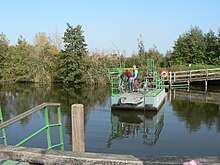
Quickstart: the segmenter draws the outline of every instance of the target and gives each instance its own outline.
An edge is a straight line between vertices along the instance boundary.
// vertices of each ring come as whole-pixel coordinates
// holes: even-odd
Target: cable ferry
[[[164,70],[159,74],[156,71],[156,69],[154,65],[154,61],[149,59],[147,63],[146,77],[145,77],[143,82],[139,82],[138,89],[136,92],[130,91],[132,92],[128,92],[128,87],[126,78],[122,78],[122,73],[126,70],[133,70],[130,68],[120,68],[110,69],[109,72],[109,76],[111,84],[111,108],[119,110],[119,109],[124,110],[132,109],[133,110],[154,110],[159,111],[164,102],[166,95],[164,82],[167,81],[168,77],[168,71]]]

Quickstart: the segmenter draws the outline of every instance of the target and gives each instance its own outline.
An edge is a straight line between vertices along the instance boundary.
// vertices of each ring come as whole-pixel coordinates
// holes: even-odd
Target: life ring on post
[[[167,78],[168,76],[168,71],[166,70],[162,70],[161,73],[161,77],[163,78]]]

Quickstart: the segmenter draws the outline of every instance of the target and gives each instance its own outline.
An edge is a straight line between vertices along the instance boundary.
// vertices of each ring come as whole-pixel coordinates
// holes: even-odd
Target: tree
[[[1,33],[0,34],[0,78],[2,78],[3,77],[4,79],[4,72],[5,74],[4,70],[8,67],[8,62],[10,61],[9,56],[10,52],[9,54],[9,41],[6,36],[5,34]]]
[[[67,28],[63,38],[64,46],[64,50],[62,50],[59,56],[59,65],[58,70],[59,68],[59,73],[58,75],[61,80],[66,83],[69,82],[78,83],[82,83],[83,81],[83,74],[85,70],[85,65],[84,58],[87,53],[87,45],[85,42],[85,38],[83,35],[82,27],[78,24],[74,29],[68,22],[67,24]]]
[[[32,70],[33,64],[32,66],[30,55],[33,51],[33,46],[32,46],[21,36],[19,36],[16,46],[11,47],[11,52],[12,52],[10,64],[11,67],[7,69],[11,69],[12,70],[10,75],[9,75],[14,81],[19,82],[33,82],[34,75],[33,74]]]
[[[206,64],[213,65],[217,64],[219,60],[218,47],[218,42],[217,37],[216,37],[214,32],[211,30],[206,34],[205,35],[205,41],[206,45],[205,54],[205,58],[204,60]]]
[[[144,43],[142,39],[142,37],[140,34],[140,38],[136,39],[138,40],[138,55],[140,56],[144,56],[145,50]]]
[[[217,44],[217,48],[218,60],[217,64],[220,65],[220,28],[218,31],[217,41],[218,43]]]
[[[53,46],[51,50],[53,53],[54,54],[58,54],[60,52],[62,45],[62,37],[58,31],[56,30],[54,34],[53,32],[52,36],[51,34],[49,38],[50,38],[50,42]]]
[[[205,42],[203,34],[201,30],[197,27],[190,27],[192,28],[188,32],[181,35],[179,37],[175,43],[173,49],[174,49],[173,52],[171,56],[171,60],[176,64],[186,64],[190,63],[192,64],[203,63],[204,56],[205,50]]]
[[[149,58],[154,60],[154,64],[158,67],[161,67],[163,64],[165,59],[163,55],[163,54],[158,51],[156,46],[155,45],[146,52],[146,56],[149,57]]]

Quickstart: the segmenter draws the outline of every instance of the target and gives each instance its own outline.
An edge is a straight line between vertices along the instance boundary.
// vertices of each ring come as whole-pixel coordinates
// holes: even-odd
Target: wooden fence
[[[207,82],[210,80],[220,80],[220,68],[216,68],[212,69],[208,69],[194,70],[183,71],[169,72],[169,80],[170,86],[175,83],[188,83],[189,86],[190,84],[190,82],[203,81],[205,82],[205,89],[207,89]]]

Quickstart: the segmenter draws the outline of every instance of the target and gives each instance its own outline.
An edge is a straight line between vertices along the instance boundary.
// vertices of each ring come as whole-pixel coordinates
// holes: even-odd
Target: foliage
[[[11,56],[9,64],[11,67],[6,70],[10,70],[10,74],[8,74],[4,77],[10,76],[14,81],[19,82],[33,81],[34,77],[32,70],[31,62],[32,63],[30,56],[33,51],[33,46],[29,45],[25,39],[21,36],[18,39],[17,45],[11,48]]]
[[[107,63],[111,61],[106,59],[105,55],[104,57],[96,55],[96,56],[87,55],[85,58],[86,66],[87,69],[85,71],[84,78],[86,83],[93,84],[105,84],[108,80],[107,70],[110,63]]]
[[[141,37],[141,34],[139,39],[138,37],[138,55],[140,56],[144,55],[145,51],[144,43]]]
[[[205,47],[205,41],[201,30],[197,27],[192,27],[189,32],[186,33],[180,36],[179,37],[175,43],[173,50],[174,48],[174,50],[171,57],[171,61],[176,64],[190,63],[192,64],[201,63],[204,55]]]
[[[219,61],[220,61],[219,58],[220,57],[219,50],[220,44],[219,44],[217,36],[216,37],[214,33],[211,29],[206,35],[205,33],[205,44],[206,42],[205,56],[204,60],[206,61],[206,64],[212,65],[210,64],[215,65],[220,64]]]
[[[199,64],[218,65],[220,62],[220,50],[220,42],[219,33],[217,38],[212,30],[210,30],[207,34],[203,34],[202,30],[201,30],[197,27],[191,27],[191,29],[187,32],[182,35],[181,34],[175,43],[175,44],[173,48],[173,52],[171,53],[169,58],[167,59],[171,65],[193,64]]]
[[[110,68],[115,68],[119,67],[126,68],[131,68],[135,64],[138,68],[140,77],[143,78],[146,76],[147,59],[153,59],[158,72],[163,69],[176,70],[181,70],[211,68],[220,66],[220,28],[217,35],[211,30],[205,34],[197,27],[191,27],[189,31],[179,36],[176,40],[172,51],[169,51],[164,55],[158,51],[156,46],[154,46],[148,50],[145,50],[144,42],[140,36],[137,41],[137,53],[127,57],[119,52],[108,51],[104,53],[100,52],[92,53],[87,51],[87,47],[81,26],[72,27],[68,22],[67,24],[67,28],[62,39],[56,32],[56,35],[48,36],[44,33],[37,33],[34,39],[34,43],[30,44],[20,35],[16,45],[9,45],[9,41],[4,33],[0,33],[0,81],[21,82],[39,82],[43,83],[58,82],[70,83],[77,84],[81,83],[92,84],[105,84],[109,82],[107,71]],[[63,50],[61,50],[62,40],[63,38]],[[189,64],[193,65],[189,68]]]
[[[57,58],[57,53],[58,51],[56,46],[51,44],[49,36],[48,38],[45,33],[38,33],[37,35],[36,33],[34,44],[34,55],[31,57],[34,62],[33,63],[34,66],[32,71],[34,74],[34,82],[49,82],[53,81],[53,72],[55,71],[56,67]]]
[[[34,45],[30,45],[22,36],[19,36],[17,43],[17,45],[13,46],[9,46],[9,41],[7,40],[5,35],[1,35],[0,44],[1,50],[0,48],[1,60],[1,76],[2,76],[1,80],[19,82],[51,82],[55,69],[57,60],[56,55],[52,52],[57,52],[58,50],[55,51],[55,46],[51,44],[48,38],[45,33],[38,33],[35,38]]]
[[[70,82],[77,83],[82,83],[83,81],[83,76],[85,69],[85,63],[84,58],[87,53],[87,47],[86,49],[87,44],[85,42],[85,38],[83,35],[82,27],[79,25],[74,28],[68,23],[67,24],[67,28],[63,38],[64,42],[64,48],[59,55],[59,62],[58,71],[59,69],[58,75],[61,80],[62,81],[66,83]]]
[[[7,65],[8,58],[7,60],[9,53],[9,40],[7,38],[5,34],[1,33],[0,34],[0,79],[3,75],[1,74],[5,72],[4,71],[5,67],[9,67]]]

